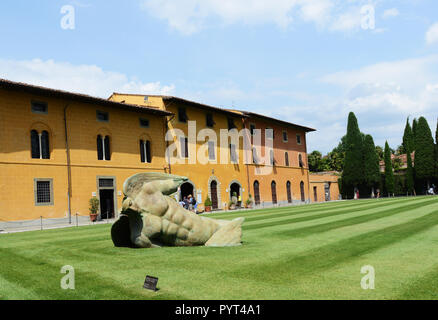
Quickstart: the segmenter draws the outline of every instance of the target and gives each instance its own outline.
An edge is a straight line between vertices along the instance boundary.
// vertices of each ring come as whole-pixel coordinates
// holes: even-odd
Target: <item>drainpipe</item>
[[[164,137],[166,137],[167,132],[169,129],[168,123],[170,123],[175,117],[175,115],[172,115],[169,120],[165,120]],[[167,159],[169,170],[169,174],[172,174],[172,170],[170,158],[170,154],[164,157],[168,158]],[[165,153],[168,150],[169,146],[169,141],[166,140],[166,149]],[[167,117],[165,118],[167,119]]]
[[[311,204],[311,194],[310,177],[310,171],[308,159],[307,146],[307,137],[306,133],[304,134],[305,140],[305,153],[307,165],[308,183],[308,196],[309,204]]]
[[[69,224],[71,224],[72,223],[71,218],[72,220],[71,209],[71,189],[72,191],[71,184],[71,162],[70,157],[69,140],[68,136],[67,117],[67,109],[70,105],[68,103],[64,108],[64,119],[65,139],[66,152],[67,160],[67,168],[68,188],[68,194],[67,192],[68,200],[68,206]]]
[[[246,164],[245,163],[247,173],[247,177],[248,195],[248,197],[250,193],[251,194],[250,180],[249,173],[249,159],[246,160],[248,160]],[[247,129],[247,124],[244,118],[242,118],[242,121],[244,129]],[[243,158],[245,159],[245,155]],[[250,137],[249,139],[251,139]]]

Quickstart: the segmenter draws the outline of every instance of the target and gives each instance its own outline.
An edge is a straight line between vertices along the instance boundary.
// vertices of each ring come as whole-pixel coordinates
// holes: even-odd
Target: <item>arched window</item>
[[[304,164],[303,159],[301,154],[299,154],[299,165],[302,169],[304,166]]]
[[[302,180],[300,184],[301,196],[301,201],[304,202],[305,202],[305,192],[304,188],[305,186],[303,181]]]
[[[41,135],[41,147],[42,159],[50,159],[50,153],[49,138],[49,134],[47,131],[43,131]]]
[[[276,186],[276,182],[274,181],[272,181],[271,185],[272,201],[273,204],[277,204],[277,197]]]
[[[270,150],[270,162],[273,167],[275,165],[275,161],[274,152],[273,150]]]
[[[289,163],[289,156],[287,152],[285,154],[285,166],[289,167],[287,166],[291,165]]]
[[[254,184],[254,196],[255,204],[258,205],[260,204],[260,185],[258,181],[255,181]]]
[[[110,161],[111,159],[110,141],[110,137],[108,136],[102,137],[101,135],[97,135],[97,148],[98,160]]]
[[[145,141],[146,140],[140,140],[140,148],[141,162],[144,163],[152,163],[151,144],[149,140]]]
[[[288,203],[292,203],[292,198],[291,183],[292,182],[288,181],[286,186],[287,190],[287,193]]]
[[[50,152],[49,135],[48,131],[42,131],[42,133],[38,133],[38,131],[32,129],[31,134],[31,155],[33,159],[50,159]]]

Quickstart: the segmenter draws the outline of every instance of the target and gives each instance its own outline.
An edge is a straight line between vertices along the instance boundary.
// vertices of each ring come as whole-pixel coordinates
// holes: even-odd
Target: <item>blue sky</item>
[[[434,133],[438,114],[438,2],[433,0],[348,0],[138,0],[116,1],[2,0],[0,4],[0,77],[8,79],[106,97],[113,92],[169,94],[217,106],[254,111],[315,128],[319,131],[309,135],[308,151],[317,149],[325,153],[331,150],[345,133],[348,112],[355,111],[362,131],[373,135],[377,144],[383,145],[387,138],[393,148],[400,144],[406,118],[425,115]],[[62,29],[61,20],[66,16],[60,9],[68,4],[74,8],[74,29]]]

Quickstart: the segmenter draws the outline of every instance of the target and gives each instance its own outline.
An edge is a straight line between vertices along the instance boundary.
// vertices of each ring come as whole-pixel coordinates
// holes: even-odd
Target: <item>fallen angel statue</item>
[[[213,219],[198,215],[185,209],[172,197],[177,191],[180,185],[189,180],[185,177],[159,173],[140,173],[129,178],[124,183],[123,190],[125,197],[120,218],[112,227],[111,234],[114,245],[118,247],[151,248],[165,246],[200,246],[221,247],[241,245],[243,217],[230,221]]]

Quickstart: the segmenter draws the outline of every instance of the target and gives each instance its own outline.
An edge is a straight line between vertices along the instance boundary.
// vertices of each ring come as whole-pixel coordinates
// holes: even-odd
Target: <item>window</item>
[[[183,158],[187,158],[189,157],[188,146],[188,138],[184,137],[180,137],[181,156]]]
[[[283,142],[288,142],[288,135],[287,131],[283,131]]]
[[[273,204],[277,204],[277,197],[276,186],[276,182],[274,181],[272,181],[271,186],[272,202]]]
[[[252,150],[253,158],[253,162],[254,164],[258,164],[259,161],[258,160],[257,151],[255,147],[253,147]]]
[[[230,144],[230,150],[231,162],[233,163],[237,163],[237,159],[236,146],[235,144]]]
[[[317,202],[318,202],[317,187],[312,188],[314,189],[314,201]]]
[[[291,183],[289,180],[286,185],[287,193],[287,195],[288,203],[292,203],[293,202],[292,199]]]
[[[266,138],[271,140],[274,139],[274,130],[271,128],[266,128],[265,130],[266,134]]]
[[[285,156],[285,166],[289,167],[290,166],[288,153],[286,151]]]
[[[297,144],[300,145],[301,145],[301,135],[297,134],[296,139],[297,137]]]
[[[207,113],[206,116],[206,126],[210,128],[213,128],[215,124],[213,117],[213,114],[211,113]]]
[[[186,123],[188,119],[186,112],[186,109],[181,107],[179,108],[178,109],[178,121],[184,123]]]
[[[250,124],[250,130],[251,136],[255,136],[255,132],[256,128],[255,124]]]
[[[260,196],[260,185],[258,181],[255,181],[254,184],[254,196],[255,204],[258,205],[259,205],[261,201]]]
[[[302,169],[304,166],[304,164],[303,159],[301,154],[299,154],[299,165]]]
[[[273,166],[276,164],[274,155],[274,151],[272,150],[270,150],[270,164]]]
[[[302,180],[300,184],[301,200],[303,202],[305,202],[305,189],[304,191],[305,185],[303,181]]]
[[[150,125],[149,120],[144,118],[140,118],[139,120],[140,124],[140,127],[145,128],[149,128]]]
[[[47,114],[48,112],[48,107],[47,103],[43,102],[39,102],[33,101],[31,103],[31,111],[34,113],[43,114]]]
[[[49,133],[47,131],[43,131],[39,134],[37,130],[32,130],[31,133],[31,153],[32,159],[50,159]]]
[[[216,160],[215,148],[215,144],[214,141],[208,141],[208,148],[209,160],[214,160],[212,161]]]
[[[97,110],[96,115],[97,121],[102,122],[109,122],[109,114],[108,112],[98,111]]]
[[[110,141],[110,137],[108,136],[102,137],[101,135],[97,135],[97,146],[98,160],[106,161],[110,161],[111,160]]]
[[[234,122],[234,119],[230,118],[228,118],[228,130],[237,129],[237,128]]]
[[[150,163],[152,162],[151,149],[151,145],[150,141],[148,141],[140,140],[140,148],[141,162],[144,163]]]
[[[53,205],[53,180],[51,179],[34,179],[35,206],[49,206]]]

